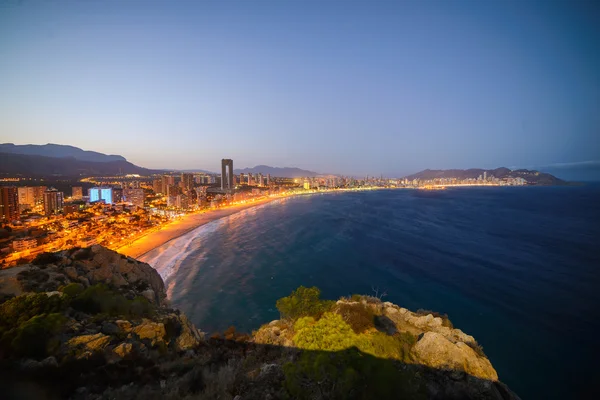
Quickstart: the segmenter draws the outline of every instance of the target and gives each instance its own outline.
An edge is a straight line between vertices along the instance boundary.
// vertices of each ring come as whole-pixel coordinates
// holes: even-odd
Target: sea
[[[249,332],[279,317],[275,302],[299,286],[316,286],[321,289],[323,298],[334,299],[355,293],[371,295],[386,293],[383,299],[413,310],[426,309],[448,314],[454,325],[477,339],[504,382],[523,399],[567,399],[586,398],[599,390],[600,322],[600,183],[577,186],[537,187],[458,187],[440,191],[400,189],[306,195],[282,199],[211,222],[146,254],[142,259],[158,269],[164,279],[172,305],[182,310],[201,330],[211,333],[235,326],[238,331]]]

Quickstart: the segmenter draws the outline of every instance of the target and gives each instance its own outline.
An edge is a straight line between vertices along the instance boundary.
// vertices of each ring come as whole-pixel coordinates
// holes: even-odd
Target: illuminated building
[[[167,175],[163,175],[161,178],[161,189],[160,193],[165,194],[167,194],[167,190],[169,185],[175,185],[175,177],[173,176]]]
[[[184,190],[191,190],[193,187],[194,179],[193,174],[187,173],[182,173],[181,176],[181,180],[183,184],[182,186]]]
[[[0,187],[0,219],[8,222],[19,219],[19,211],[18,192],[17,187],[12,186]]]
[[[123,200],[136,206],[142,208],[144,205],[144,198],[145,198],[143,189],[124,189],[123,192]]]
[[[83,196],[83,188],[80,186],[76,186],[78,187],[72,187],[72,198],[77,199],[81,199]]]
[[[64,198],[63,192],[58,192],[55,188],[51,188],[44,192],[44,212],[46,216],[60,213],[62,211]]]
[[[311,186],[309,181],[307,180],[305,180],[303,186],[305,190],[309,190]]]
[[[103,201],[107,204],[114,204],[113,192],[113,188],[109,187],[93,187],[88,190],[88,194],[90,203],[98,202],[99,201]]]
[[[18,190],[18,201],[19,205],[25,205],[31,207],[31,208],[35,206],[35,188],[33,187],[19,187]]]
[[[154,194],[162,193],[162,182],[160,179],[157,179],[153,180],[153,191],[156,193]]]
[[[240,184],[245,184],[244,177],[245,179],[244,173],[240,173],[239,180]]]
[[[13,250],[18,252],[28,250],[37,247],[38,243],[37,244],[37,239],[28,237],[24,238],[21,238],[13,240],[12,244]]]
[[[44,193],[46,192],[47,188],[46,186],[36,186],[38,187],[34,187],[34,193],[35,205],[43,205],[44,199]]]
[[[180,194],[176,196],[175,207],[181,209],[188,209],[189,207],[189,197],[184,194]]]
[[[233,160],[229,159],[222,159],[221,178],[221,190],[230,192],[234,190],[233,177]]]
[[[252,173],[248,173],[248,183],[246,184],[251,185],[252,185]]]
[[[270,181],[271,177],[270,174],[267,174],[267,186],[270,186]]]

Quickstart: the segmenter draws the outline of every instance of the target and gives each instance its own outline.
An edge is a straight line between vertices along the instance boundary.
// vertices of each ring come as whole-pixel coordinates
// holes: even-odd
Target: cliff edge
[[[447,317],[424,311],[413,312],[373,297],[356,295],[336,302],[319,299],[319,289],[301,287],[276,303],[282,319],[270,322],[251,334],[238,333],[232,328],[208,338],[179,311],[168,306],[163,280],[150,266],[100,246],[39,255],[32,263],[0,271],[0,389],[8,398],[139,399],[282,399],[287,398],[310,399],[426,398],[435,399],[519,399],[498,378],[497,373],[473,337],[453,327]]]

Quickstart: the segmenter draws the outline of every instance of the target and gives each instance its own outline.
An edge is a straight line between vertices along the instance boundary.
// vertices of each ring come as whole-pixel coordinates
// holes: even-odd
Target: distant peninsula
[[[504,167],[493,169],[459,169],[437,170],[427,169],[405,177],[405,179],[412,180],[416,180],[456,179],[460,180],[473,179],[477,179],[484,176],[488,177],[492,177],[500,179],[513,178],[523,178],[528,184],[541,185],[564,185],[568,183],[552,175],[535,170],[519,169],[514,170]]]

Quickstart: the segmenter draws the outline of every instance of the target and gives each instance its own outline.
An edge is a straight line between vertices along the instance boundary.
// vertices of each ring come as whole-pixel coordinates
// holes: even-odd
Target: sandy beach
[[[164,226],[159,230],[147,234],[129,244],[116,249],[118,252],[134,258],[138,258],[152,250],[197,228],[208,223],[244,210],[271,202],[279,198],[267,198],[244,204],[236,205],[221,209],[213,210],[187,215],[178,220],[173,221]]]

